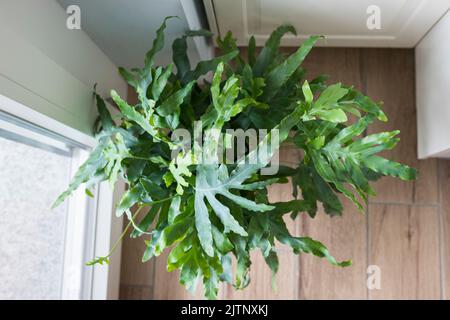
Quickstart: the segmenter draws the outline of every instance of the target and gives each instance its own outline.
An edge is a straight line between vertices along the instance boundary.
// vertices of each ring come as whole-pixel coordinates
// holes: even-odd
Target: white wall
[[[69,30],[66,26],[67,15],[62,7],[54,0],[41,0],[37,1],[23,0],[1,0],[0,5],[0,94],[8,97],[50,117],[90,135],[96,112],[92,97],[93,84],[98,83],[98,91],[103,95],[107,95],[111,89],[115,89],[125,96],[127,87],[118,74],[116,67],[109,59],[82,30]]]
[[[418,135],[418,154],[419,158],[425,158],[433,156],[450,158],[450,12],[447,13],[430,31],[422,40],[416,48],[416,81],[417,103]]]

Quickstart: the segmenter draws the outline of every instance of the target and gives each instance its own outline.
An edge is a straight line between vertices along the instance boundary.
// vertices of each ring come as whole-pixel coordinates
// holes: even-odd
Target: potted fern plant
[[[167,263],[168,271],[180,269],[180,282],[188,289],[194,289],[198,279],[203,282],[205,297],[216,299],[220,281],[231,282],[236,289],[245,288],[249,284],[250,250],[260,250],[273,274],[277,272],[279,263],[276,251],[276,240],[291,247],[295,254],[304,253],[327,259],[331,264],[342,267],[349,266],[352,261],[336,261],[323,244],[305,235],[300,237],[290,234],[282,217],[289,213],[294,220],[300,212],[314,218],[320,202],[328,215],[342,215],[343,207],[337,195],[342,194],[361,209],[368,196],[376,194],[369,183],[385,175],[407,180],[416,179],[416,170],[377,155],[380,151],[395,148],[399,131],[383,132],[364,136],[365,129],[374,121],[388,121],[379,105],[353,88],[339,83],[327,85],[325,76],[320,76],[309,82],[304,80],[303,60],[321,37],[312,36],[287,58],[278,52],[278,48],[283,34],[296,32],[292,26],[282,25],[274,31],[258,54],[254,37],[249,40],[247,58],[242,56],[231,33],[216,41],[222,54],[212,59],[200,62],[192,68],[186,52],[188,37],[212,35],[206,31],[190,31],[172,43],[173,63],[166,66],[154,66],[155,55],[163,48],[167,17],[158,30],[152,47],[145,57],[144,68],[128,71],[120,67],[119,72],[137,94],[138,104],[130,105],[113,90],[110,95],[119,110],[120,124],[115,124],[102,98],[95,93],[99,117],[98,144],[65,191],[55,201],[54,206],[58,205],[77,188],[84,184],[87,191],[97,182],[107,180],[113,185],[119,179],[124,179],[128,187],[117,208],[117,216],[127,215],[129,222],[121,238],[131,229],[131,238],[151,234],[143,258],[143,262],[159,255],[165,250],[170,250]],[[242,155],[230,164],[211,160],[220,150],[219,136],[231,129],[263,130],[267,132],[253,149],[246,143]],[[272,175],[262,174],[281,144],[289,140],[304,153],[297,166],[280,166]],[[267,196],[267,186],[279,183],[293,183],[294,200],[270,203]],[[174,138],[174,133],[181,129],[192,135],[199,129],[205,133],[186,148],[186,143]],[[87,264],[108,263],[109,255],[97,257]],[[203,76],[209,72],[214,74],[209,82]],[[232,271],[231,260],[234,255],[237,267]],[[350,122],[348,118],[350,114],[358,120]]]

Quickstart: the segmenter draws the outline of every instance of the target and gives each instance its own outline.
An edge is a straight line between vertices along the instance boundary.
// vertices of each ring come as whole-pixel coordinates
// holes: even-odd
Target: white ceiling
[[[171,61],[171,44],[173,40],[181,35],[190,28],[187,20],[185,10],[180,0],[60,0],[56,0],[65,8],[70,5],[79,5],[81,10],[81,27],[112,61],[118,66],[129,68],[142,66],[145,54],[151,46],[156,31],[166,16],[177,16],[181,19],[170,19],[167,24],[166,33],[166,47],[158,56],[157,63],[166,64]],[[199,53],[192,41],[190,45],[189,55],[193,63],[199,59]],[[188,10],[200,10],[200,6],[192,7]],[[190,5],[197,0],[184,2]],[[199,13],[198,17],[205,16]],[[196,2],[201,5],[201,1]]]

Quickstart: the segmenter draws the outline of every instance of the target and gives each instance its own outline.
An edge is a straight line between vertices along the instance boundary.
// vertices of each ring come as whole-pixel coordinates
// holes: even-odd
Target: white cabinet
[[[319,45],[326,46],[351,47],[414,47],[439,18],[446,12],[450,5],[450,0],[298,0],[204,0],[210,26],[223,37],[229,29],[237,39],[239,45],[246,46],[251,35],[255,36],[257,45],[263,45],[272,30],[281,24],[286,23],[294,25],[298,31],[298,35],[287,35],[282,42],[283,46],[295,46],[312,34],[318,34],[326,36],[326,40],[321,41]],[[379,21],[379,25],[371,23]]]
[[[418,154],[419,158],[435,157],[450,158],[450,12],[448,12],[430,31],[420,42],[416,48],[416,83],[417,105],[418,133]]]

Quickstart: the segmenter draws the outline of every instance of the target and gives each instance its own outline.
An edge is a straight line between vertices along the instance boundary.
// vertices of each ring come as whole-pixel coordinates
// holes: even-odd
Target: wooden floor
[[[314,220],[302,215],[296,222],[289,222],[290,229],[298,235],[307,235],[322,241],[338,259],[353,259],[353,266],[345,268],[332,267],[325,261],[306,255],[295,256],[286,248],[280,248],[280,271],[277,278],[277,293],[271,289],[270,272],[259,253],[255,253],[251,271],[252,281],[249,287],[243,291],[236,292],[226,285],[222,289],[219,297],[230,299],[450,299],[450,162],[434,159],[419,161],[416,155],[416,125],[414,67],[414,51],[409,49],[316,48],[305,62],[309,79],[323,72],[331,76],[330,81],[353,85],[377,101],[385,101],[384,109],[390,121],[386,123],[376,123],[368,133],[384,130],[401,129],[401,143],[393,150],[384,155],[419,169],[419,179],[414,182],[402,182],[389,178],[382,179],[375,186],[378,195],[370,200],[364,216],[345,200],[344,217],[330,218],[320,213]],[[166,272],[164,256],[143,265],[140,260],[144,247],[143,240],[125,240],[123,248],[120,298],[125,299],[170,299],[201,298],[201,293],[191,296],[177,283],[178,274]],[[379,266],[381,273],[381,288],[369,290],[367,286],[367,268],[371,265]],[[270,189],[271,200],[289,200],[292,196],[288,185]],[[299,153],[286,147],[282,152],[282,162],[295,162],[299,157]]]

